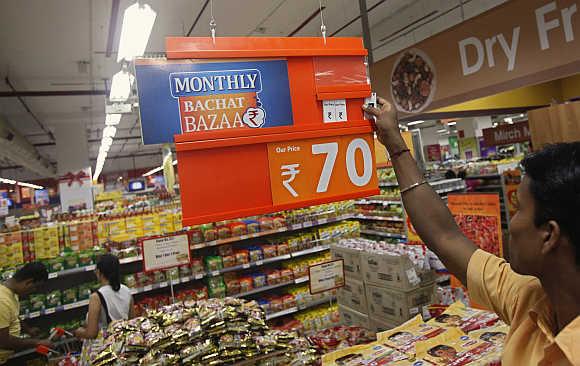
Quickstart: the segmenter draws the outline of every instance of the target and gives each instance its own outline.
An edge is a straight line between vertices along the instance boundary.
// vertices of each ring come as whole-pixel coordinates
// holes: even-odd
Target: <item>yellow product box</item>
[[[125,220],[127,230],[136,229],[142,229],[143,227],[143,221],[142,216],[133,216],[131,217],[127,217]]]
[[[109,234],[111,235],[115,235],[122,232],[126,231],[127,228],[126,223],[124,219],[117,219],[115,220],[111,220],[109,223]]]

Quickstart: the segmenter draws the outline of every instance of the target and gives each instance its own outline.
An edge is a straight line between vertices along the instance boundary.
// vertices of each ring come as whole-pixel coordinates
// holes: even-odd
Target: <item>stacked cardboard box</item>
[[[434,284],[435,276],[434,271],[428,268],[428,262],[425,258],[423,248],[417,246],[400,248],[403,244],[395,245],[358,238],[341,240],[337,245],[332,246],[331,252],[334,259],[344,259],[345,279],[345,286],[337,291],[337,296],[341,318],[345,325],[358,325],[377,331],[381,331],[392,328],[423,312],[426,306],[432,304],[435,288]]]

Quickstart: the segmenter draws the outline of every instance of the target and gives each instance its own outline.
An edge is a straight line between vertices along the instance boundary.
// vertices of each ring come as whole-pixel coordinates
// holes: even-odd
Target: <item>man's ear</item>
[[[552,251],[556,249],[560,243],[561,234],[561,230],[559,225],[555,220],[550,220],[545,223],[542,229],[543,241],[541,249],[541,254],[545,255]]]

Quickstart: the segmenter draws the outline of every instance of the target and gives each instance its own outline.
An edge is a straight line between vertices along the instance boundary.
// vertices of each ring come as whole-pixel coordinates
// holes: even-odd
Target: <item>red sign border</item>
[[[188,262],[191,266],[192,253],[190,236],[186,231],[181,233],[177,233],[166,235],[158,235],[152,236],[145,238],[141,238],[138,240],[138,244],[141,249],[141,254],[143,262],[143,272],[147,273],[151,273],[157,271],[164,270],[176,267],[177,266],[170,266],[159,268],[148,270],[147,268],[145,256],[144,251],[144,241],[149,240],[169,237],[185,235],[187,239],[188,245]]]

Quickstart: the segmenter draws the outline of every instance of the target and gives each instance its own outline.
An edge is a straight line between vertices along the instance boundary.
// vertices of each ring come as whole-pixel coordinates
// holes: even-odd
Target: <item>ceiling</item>
[[[118,0],[119,14],[111,25],[111,9],[116,0],[13,0],[3,1],[0,16],[0,93],[12,91],[6,80],[18,91],[60,91],[70,94],[83,90],[95,95],[0,97],[0,115],[31,143],[43,157],[56,164],[56,144],[45,131],[54,131],[59,124],[83,124],[86,129],[92,167],[99,148],[105,114],[105,91],[110,79],[120,68],[115,55],[118,45],[123,12],[134,0]],[[372,39],[373,56],[378,60],[505,1],[501,0],[366,0]],[[213,12],[217,25],[217,36],[320,36],[319,0],[213,0]],[[211,5],[205,0],[144,0],[158,13],[146,53],[153,54],[164,52],[164,37],[169,36],[208,36]],[[104,172],[159,165],[161,159],[160,146],[142,146],[141,141],[138,114],[123,116],[105,166]],[[322,0],[323,14],[329,36],[362,36],[359,0]],[[0,157],[0,177],[38,179],[34,174],[6,159]]]

